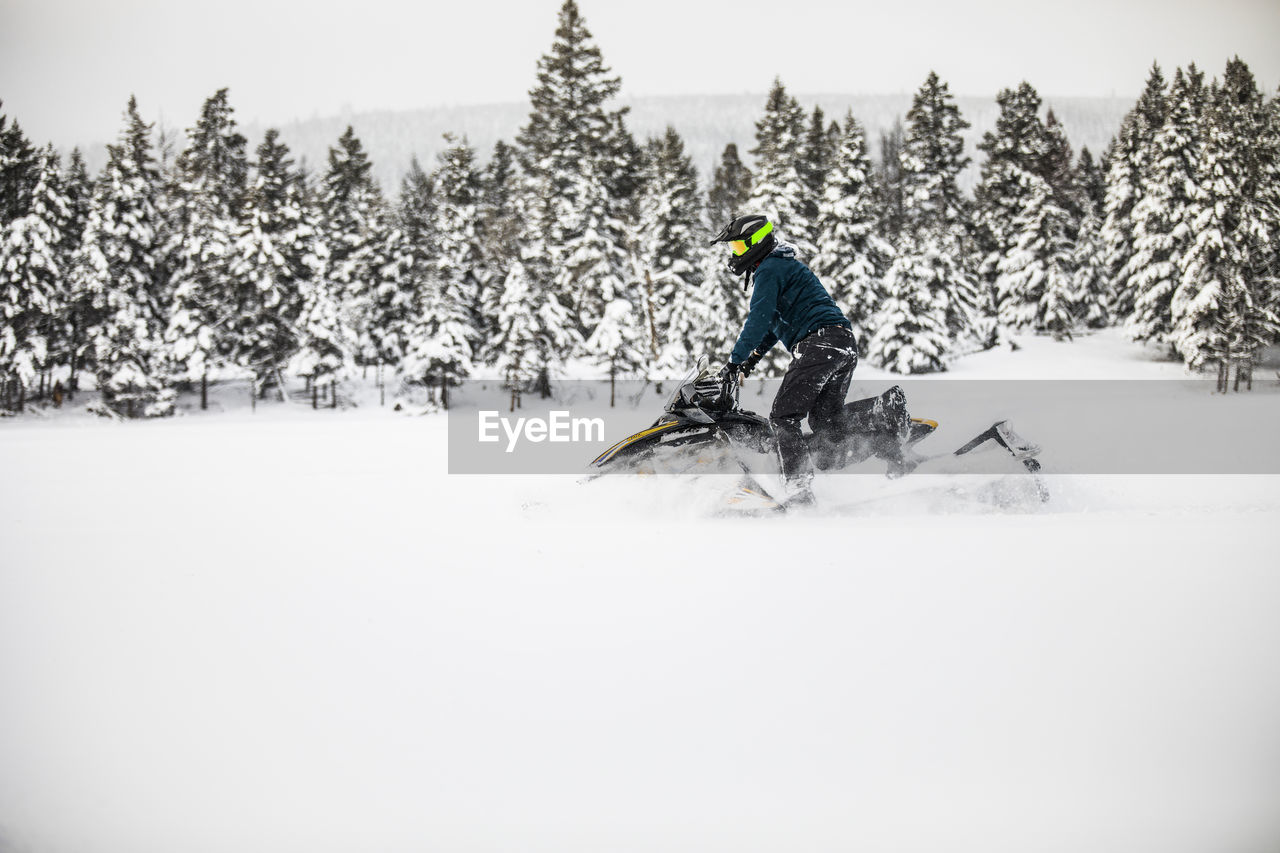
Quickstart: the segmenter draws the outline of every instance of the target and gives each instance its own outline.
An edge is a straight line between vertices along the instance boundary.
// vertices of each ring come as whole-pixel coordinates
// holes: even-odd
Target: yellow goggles
[[[735,256],[741,256],[746,253],[751,246],[758,244],[773,230],[773,226],[771,222],[766,222],[766,224],[752,234],[749,241],[745,240],[737,240],[729,241],[729,245]]]

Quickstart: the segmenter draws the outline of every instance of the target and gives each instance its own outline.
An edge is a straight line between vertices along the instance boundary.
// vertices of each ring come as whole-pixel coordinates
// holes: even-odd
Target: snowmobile
[[[753,453],[769,459],[775,455],[775,437],[768,418],[741,408],[739,381],[723,384],[708,369],[705,357],[676,385],[654,424],[614,444],[590,463],[599,473],[629,471],[639,473],[722,473],[736,469],[744,476],[726,500],[729,505],[750,504],[756,509],[781,512],[786,508],[762,486],[746,459]],[[811,457],[818,471],[838,471],[873,459],[885,462],[885,476],[895,480],[938,460],[964,456],[984,447],[1002,450],[1031,475],[1039,502],[1047,501],[1050,495],[1040,474],[1039,447],[1017,435],[1008,421],[997,421],[957,449],[939,454],[922,454],[916,446],[938,429],[938,421],[909,416],[903,388],[896,384],[879,395],[845,403],[845,433],[834,441],[806,432]]]

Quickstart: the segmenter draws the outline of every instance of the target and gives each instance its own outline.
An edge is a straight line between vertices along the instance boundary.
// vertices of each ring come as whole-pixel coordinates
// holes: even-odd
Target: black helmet
[[[777,240],[773,233],[773,225],[764,215],[755,214],[736,218],[719,233],[710,243],[729,242],[734,255],[729,262],[729,269],[737,276],[751,271],[777,246]]]

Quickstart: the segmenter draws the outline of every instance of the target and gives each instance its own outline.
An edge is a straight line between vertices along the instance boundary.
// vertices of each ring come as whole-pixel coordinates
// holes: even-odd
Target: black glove
[[[719,374],[719,378],[723,386],[727,388],[732,387],[738,380],[739,375],[750,371],[743,363],[728,362],[721,370]]]
[[[749,357],[741,364],[740,369],[744,376],[749,375],[766,353],[759,351],[753,351]]]

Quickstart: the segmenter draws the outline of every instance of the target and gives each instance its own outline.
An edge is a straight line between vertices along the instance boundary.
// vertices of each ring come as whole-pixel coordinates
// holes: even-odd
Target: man
[[[754,274],[755,283],[746,320],[721,378],[733,382],[748,374],[774,344],[780,342],[793,354],[770,412],[789,504],[812,504],[813,463],[800,425],[806,416],[818,441],[827,440],[834,445],[844,430],[844,403],[858,354],[851,324],[813,272],[796,258],[793,246],[780,244],[767,217],[758,214],[736,218],[711,243],[727,242],[733,253],[728,265],[735,275],[745,275],[744,290]]]

